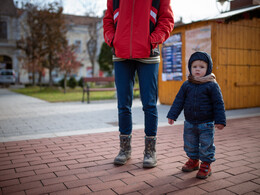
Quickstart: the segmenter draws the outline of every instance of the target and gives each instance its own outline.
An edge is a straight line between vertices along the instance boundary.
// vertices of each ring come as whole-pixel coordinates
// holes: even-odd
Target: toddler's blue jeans
[[[207,162],[210,163],[215,161],[215,157],[214,159],[215,154],[214,135],[215,131],[213,122],[209,122],[200,124],[192,124],[186,121],[184,123],[184,136],[183,134],[184,140],[184,149],[188,157],[192,159],[199,159],[203,162]]]
[[[156,136],[157,132],[158,120],[157,105],[158,91],[158,87],[157,83],[158,79],[158,68],[159,64],[148,64],[133,60],[123,60],[125,61],[114,62],[115,76],[115,81],[117,90],[118,108],[119,131],[122,134],[128,135],[132,133],[132,114],[131,110],[133,97],[133,91],[135,80],[135,75],[137,71],[138,76],[140,92],[140,96],[144,112],[145,136]]]

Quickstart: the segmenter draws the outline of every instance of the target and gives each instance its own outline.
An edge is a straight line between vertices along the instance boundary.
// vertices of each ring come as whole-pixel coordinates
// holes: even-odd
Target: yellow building
[[[213,71],[221,88],[225,104],[226,109],[233,109],[255,107],[260,106],[260,14],[260,5],[249,7],[220,14],[218,17],[183,25],[176,26],[171,36],[162,46],[162,57],[159,72],[159,101],[163,104],[172,104],[175,97],[182,84],[187,78],[188,75],[187,62],[191,54],[196,51],[205,51],[211,54],[213,61]]]

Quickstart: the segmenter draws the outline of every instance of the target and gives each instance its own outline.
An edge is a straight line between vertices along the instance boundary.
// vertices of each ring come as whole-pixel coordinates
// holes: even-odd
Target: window
[[[7,23],[4,21],[0,21],[0,39],[7,39]]]
[[[81,41],[80,40],[76,40],[75,43],[74,43],[76,47],[75,52],[77,53],[81,53]]]

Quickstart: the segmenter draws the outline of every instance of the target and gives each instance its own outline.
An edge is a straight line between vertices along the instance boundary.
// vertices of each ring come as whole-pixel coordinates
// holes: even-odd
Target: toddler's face
[[[191,69],[191,74],[194,76],[198,77],[202,77],[206,75],[207,69],[208,66],[206,62],[200,60],[196,60],[192,62]]]

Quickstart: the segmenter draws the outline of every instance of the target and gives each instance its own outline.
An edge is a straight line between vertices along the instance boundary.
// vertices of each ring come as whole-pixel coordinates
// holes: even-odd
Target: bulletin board
[[[181,33],[177,33],[179,34],[174,34],[167,39],[164,43],[162,47],[163,70],[162,73],[162,81],[169,81],[173,80],[177,81],[181,81],[182,79],[183,72],[182,71],[182,44]]]

